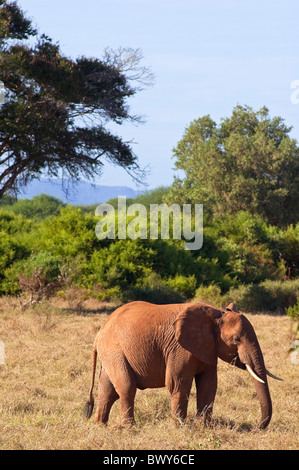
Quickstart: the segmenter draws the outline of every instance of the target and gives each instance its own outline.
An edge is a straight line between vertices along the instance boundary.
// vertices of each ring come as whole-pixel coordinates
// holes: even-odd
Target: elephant
[[[82,412],[87,419],[91,417],[94,405],[93,391],[97,359],[98,355],[102,364],[98,387],[98,401],[94,419],[96,423],[107,424],[111,407],[116,400],[120,399],[122,424],[134,424],[134,400],[137,389],[168,387],[171,399],[171,414],[181,422],[185,422],[190,391],[194,378],[196,387],[197,401],[197,418],[207,425],[211,422],[212,411],[217,388],[217,364],[218,358],[239,368],[250,371],[261,406],[260,430],[266,428],[271,420],[272,406],[267,379],[267,375],[282,381],[266,369],[263,357],[255,331],[248,319],[239,312],[236,304],[231,304],[223,311],[205,303],[194,303],[158,305],[142,301],[136,301],[124,305],[115,310],[102,326],[95,338],[92,357],[92,377],[89,398]]]

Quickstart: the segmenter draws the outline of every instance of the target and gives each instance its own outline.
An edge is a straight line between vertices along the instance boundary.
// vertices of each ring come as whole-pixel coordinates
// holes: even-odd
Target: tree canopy
[[[270,224],[282,226],[298,222],[299,192],[299,149],[296,140],[290,137],[291,127],[287,127],[280,117],[271,118],[268,109],[264,107],[255,112],[251,107],[238,105],[233,110],[231,117],[222,119],[219,126],[207,115],[193,121],[186,130],[173,152],[176,169],[184,170],[184,177],[175,179],[167,198],[168,202],[189,203],[204,203],[204,210],[215,215],[233,214],[243,210],[264,217]]]
[[[123,167],[136,179],[142,174],[137,157],[133,152],[130,144],[108,130],[107,125],[109,121],[120,124],[126,121],[140,122],[141,118],[131,114],[126,100],[151,82],[152,77],[148,69],[140,65],[142,56],[139,50],[125,49],[116,51],[106,50],[103,59],[80,57],[74,60],[63,55],[59,45],[46,35],[38,36],[36,30],[15,2],[0,1],[0,79],[4,84],[6,97],[5,102],[0,108],[0,198],[8,191],[16,190],[41,174],[47,174],[51,177],[61,176],[75,180],[84,177],[91,179],[101,174],[105,159]]]

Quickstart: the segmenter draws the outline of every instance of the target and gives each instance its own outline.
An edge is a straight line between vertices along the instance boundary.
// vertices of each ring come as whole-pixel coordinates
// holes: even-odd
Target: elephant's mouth
[[[246,370],[247,369],[250,374],[258,381],[264,383],[265,383],[261,378],[257,376],[257,375],[253,370],[248,364],[241,361],[239,355],[237,354],[233,359],[230,364],[242,369],[242,370]]]
[[[240,359],[239,355],[238,354],[235,356],[234,357],[230,363],[232,365],[244,370],[246,370],[246,366]]]
[[[252,376],[257,380],[263,383],[264,383],[264,381],[260,379],[248,364],[244,363],[240,360],[239,354],[237,354],[232,360],[230,363],[230,364],[239,368],[243,370],[245,370],[247,369]],[[282,381],[284,380],[280,378],[270,372],[266,369],[265,368],[266,375],[267,375],[277,380]]]

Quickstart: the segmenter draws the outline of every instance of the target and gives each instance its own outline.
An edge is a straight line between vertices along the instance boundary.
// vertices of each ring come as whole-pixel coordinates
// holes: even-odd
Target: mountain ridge
[[[113,186],[93,184],[85,181],[81,181],[74,183],[68,188],[64,189],[60,180],[41,179],[32,181],[23,191],[18,194],[18,199],[30,199],[41,194],[46,194],[50,196],[54,196],[66,203],[77,205],[88,205],[107,202],[110,199],[120,196],[124,196],[128,198],[135,198],[139,192],[126,186]]]

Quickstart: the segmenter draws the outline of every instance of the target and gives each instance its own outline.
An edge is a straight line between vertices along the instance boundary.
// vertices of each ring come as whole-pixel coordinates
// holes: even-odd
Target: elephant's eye
[[[231,341],[236,344],[240,344],[241,341],[240,340],[239,336],[234,335],[234,336],[231,337]]]

